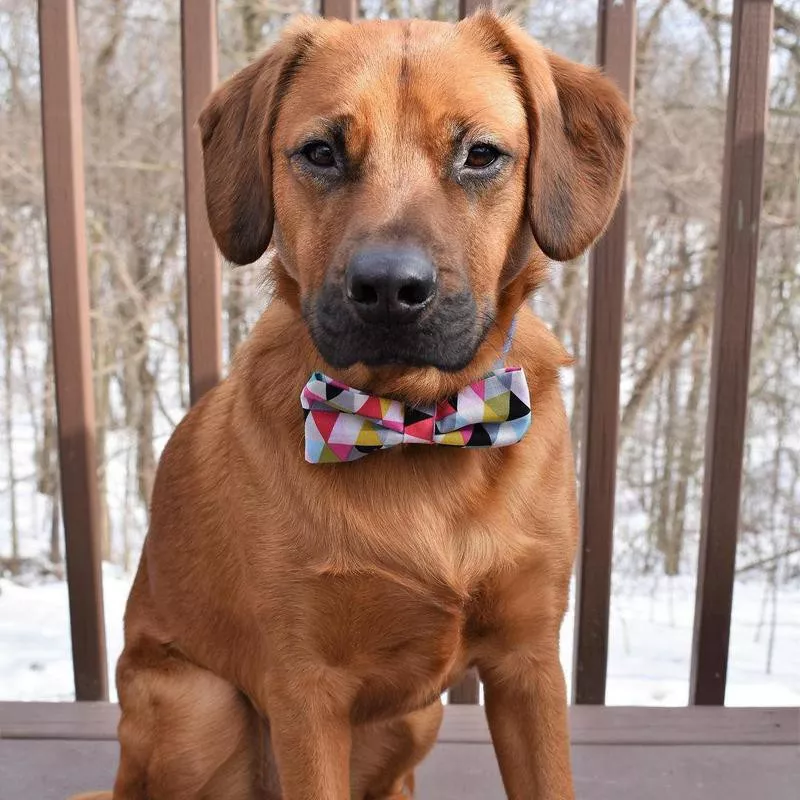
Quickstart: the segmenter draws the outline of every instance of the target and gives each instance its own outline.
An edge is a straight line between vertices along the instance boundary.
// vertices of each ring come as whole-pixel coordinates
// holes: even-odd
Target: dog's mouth
[[[352,312],[340,288],[327,284],[303,304],[303,314],[313,341],[323,359],[334,368],[347,368],[359,363],[372,367],[432,367],[444,372],[457,372],[466,368],[474,358],[492,323],[492,314],[479,310],[471,291],[439,295],[418,319],[404,323],[365,322]]]

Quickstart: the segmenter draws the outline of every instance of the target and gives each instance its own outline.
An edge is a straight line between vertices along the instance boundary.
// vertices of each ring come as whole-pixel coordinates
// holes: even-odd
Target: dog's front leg
[[[270,717],[272,744],[280,778],[283,800],[350,800],[350,777],[349,773],[351,734],[349,721],[309,714],[307,708],[290,710]]]
[[[290,691],[272,692],[268,706],[271,744],[279,774],[283,800],[350,800],[350,773],[351,727],[347,710],[329,702],[320,685],[302,688],[294,684]]]
[[[507,795],[510,800],[574,800],[570,761],[566,693],[563,672],[558,660],[557,637],[552,645],[537,653],[518,651],[496,660],[480,673],[484,682],[486,711],[493,742]]]

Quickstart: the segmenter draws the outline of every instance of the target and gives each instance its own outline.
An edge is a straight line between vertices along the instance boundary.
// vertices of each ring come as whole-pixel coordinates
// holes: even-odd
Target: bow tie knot
[[[521,440],[531,424],[529,389],[521,367],[504,367],[495,370],[442,402],[425,405],[408,406],[396,400],[374,396],[349,387],[320,372],[313,373],[300,395],[305,417],[305,458],[312,463],[333,463],[357,460],[374,451],[404,444],[432,444],[462,447],[498,447],[513,444]]]

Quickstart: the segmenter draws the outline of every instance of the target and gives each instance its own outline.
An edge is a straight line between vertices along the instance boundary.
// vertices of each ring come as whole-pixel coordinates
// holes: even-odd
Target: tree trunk
[[[62,574],[63,557],[61,543],[60,502],[60,498],[58,490],[60,482],[56,479],[54,491],[51,498],[51,515],[50,538],[50,561],[57,573],[61,578]]]
[[[672,503],[674,478],[678,472],[678,466],[675,462],[675,454],[678,435],[678,382],[681,364],[680,353],[676,352],[669,364],[667,377],[666,420],[664,431],[664,440],[665,444],[658,504],[656,543],[657,548],[665,557],[665,573],[673,576],[676,572],[673,565],[667,563],[667,555],[671,548],[671,542],[675,537],[673,507]],[[685,280],[690,268],[690,260],[688,255],[684,230],[677,245],[678,257],[673,265],[671,279],[668,283],[669,330],[673,331],[679,326],[683,311],[682,300]]]
[[[693,456],[697,446],[700,423],[699,409],[707,372],[708,343],[709,331],[707,327],[701,327],[696,338],[693,356],[690,390],[682,416],[685,422],[677,466],[678,479],[676,484],[673,508],[672,531],[665,554],[665,572],[669,575],[678,575],[685,537],[685,518],[689,484],[696,470]]]
[[[58,463],[58,450],[52,339],[50,332],[50,323],[42,303],[41,325],[45,333],[46,349],[43,386],[41,439],[36,444],[36,488],[38,493],[48,497],[51,511],[50,550],[49,559],[54,566],[61,565],[63,560],[60,526],[60,503]]]
[[[155,377],[150,370],[147,357],[143,355],[140,359],[138,370],[138,385],[140,394],[139,407],[139,417],[137,429],[137,480],[140,499],[145,509],[149,520],[149,507],[156,470],[156,459],[153,446],[154,432]],[[140,331],[138,335],[146,338],[146,331]]]
[[[20,566],[20,548],[17,506],[17,483],[14,456],[13,433],[13,421],[14,417],[13,402],[12,345],[14,339],[13,325],[10,315],[10,304],[4,304],[3,316],[4,338],[4,357],[5,435],[7,459],[8,491],[10,502],[10,518],[11,552],[10,570],[12,574],[17,574]]]
[[[114,353],[109,321],[103,314],[95,313],[92,320],[93,386],[96,415],[95,438],[95,449],[101,527],[101,558],[105,561],[112,561],[111,533],[112,529],[108,502],[106,436],[111,417],[110,408],[110,379]],[[101,306],[102,259],[99,255],[97,236],[95,231],[89,257],[90,299],[92,309],[96,312]]]
[[[673,519],[671,502],[673,477],[677,471],[674,459],[676,442],[678,409],[677,402],[679,364],[677,360],[672,360],[666,378],[666,421],[663,434],[664,452],[661,466],[660,485],[658,494],[655,543],[659,551],[666,555],[670,547],[670,541],[673,537],[671,530]],[[672,297],[671,302],[674,310],[679,304],[677,297]],[[667,568],[666,574],[671,575],[676,574]],[[672,318],[676,317],[673,311]]]
[[[243,281],[244,276],[242,272],[236,269],[231,269],[228,274],[227,310],[228,332],[228,361],[232,360],[245,336],[245,314],[246,310]]]
[[[576,280],[570,286],[571,304],[570,302],[569,326],[571,345],[571,353],[574,359],[573,374],[573,385],[572,406],[570,418],[570,429],[576,466],[580,462],[583,430],[583,410],[585,375],[585,367],[583,363],[585,327],[584,323],[587,298],[583,283],[580,279],[577,268],[573,265],[572,271],[576,274]]]

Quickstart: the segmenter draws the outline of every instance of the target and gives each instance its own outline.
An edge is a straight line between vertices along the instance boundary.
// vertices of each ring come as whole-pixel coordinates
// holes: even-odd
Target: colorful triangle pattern
[[[434,444],[459,447],[502,447],[522,440],[531,423],[531,406],[527,382],[522,368],[501,366],[480,380],[468,385],[457,394],[431,406],[405,406],[396,400],[370,395],[342,384],[322,373],[313,373],[300,396],[305,418],[305,458],[311,463],[337,463],[357,460],[373,452],[403,444]]]

